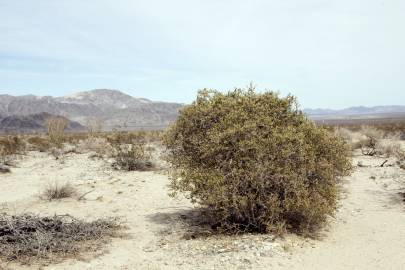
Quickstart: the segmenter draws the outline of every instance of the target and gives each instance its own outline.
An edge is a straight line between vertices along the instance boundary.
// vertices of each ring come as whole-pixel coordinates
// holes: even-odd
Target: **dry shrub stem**
[[[10,261],[18,261],[28,263],[35,259],[55,259],[55,256],[60,257],[64,257],[77,255],[82,252],[91,251],[95,251],[111,238],[118,236],[118,231],[121,227],[117,220],[113,219],[100,219],[90,222],[82,221],[68,215],[57,215],[50,217],[41,217],[33,214],[9,215],[4,213],[0,215],[0,257]]]

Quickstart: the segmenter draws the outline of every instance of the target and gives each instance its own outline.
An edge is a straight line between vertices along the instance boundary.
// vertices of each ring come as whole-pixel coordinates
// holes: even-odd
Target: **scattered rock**
[[[11,172],[8,166],[0,164],[0,173],[10,173]]]
[[[362,161],[360,161],[357,163],[357,167],[368,167],[362,163]]]

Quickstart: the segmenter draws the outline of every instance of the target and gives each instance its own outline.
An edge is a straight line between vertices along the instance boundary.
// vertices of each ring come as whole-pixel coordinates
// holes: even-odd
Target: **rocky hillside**
[[[175,103],[155,102],[145,99],[133,97],[116,90],[98,89],[95,90],[77,93],[73,95],[62,97],[54,97],[48,96],[40,97],[32,95],[20,96],[0,95],[0,118],[15,116],[27,116],[44,112],[54,115],[62,115],[72,120],[84,125],[89,118],[96,118],[103,122],[104,130],[110,130],[115,128],[138,129],[149,129],[164,128],[176,119],[178,111],[182,106],[182,104]]]
[[[39,113],[41,114],[23,115],[15,115],[3,117],[0,117],[0,133],[17,132],[42,132],[46,131],[46,124],[48,119],[54,116],[48,113]],[[69,124],[66,131],[73,131],[77,132],[80,131],[84,131],[86,128],[80,124],[73,121],[69,121]]]

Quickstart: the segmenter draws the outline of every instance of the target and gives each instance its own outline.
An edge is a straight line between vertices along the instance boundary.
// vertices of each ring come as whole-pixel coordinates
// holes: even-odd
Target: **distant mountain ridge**
[[[0,133],[17,132],[45,132],[47,128],[47,120],[50,118],[55,116],[48,113],[39,113],[41,114],[23,115],[17,115],[2,117],[0,117]],[[69,120],[68,125],[66,129],[68,131],[83,131],[87,128],[76,122]]]
[[[0,131],[5,129],[38,130],[43,130],[43,119],[46,115],[41,114],[64,116],[73,122],[72,130],[82,130],[89,119],[99,119],[103,124],[104,130],[123,129],[129,130],[142,129],[163,129],[176,120],[179,110],[185,105],[179,103],[157,102],[142,98],[136,98],[118,90],[104,89],[95,89],[61,97],[26,95],[22,96],[0,95]],[[340,110],[324,109],[306,109],[302,110],[310,117],[315,120],[336,119],[359,119],[393,117],[405,117],[405,106],[381,106],[369,107],[359,106]]]
[[[340,110],[326,109],[304,109],[303,111],[311,118],[317,119],[318,118],[331,118],[336,117],[340,118],[353,116],[354,117],[371,117],[373,116],[378,117],[382,117],[390,115],[400,115],[405,114],[405,106],[397,105],[391,105],[387,106],[381,106],[367,107],[363,106],[351,107]]]
[[[63,97],[41,96],[28,95],[22,96],[0,95],[0,118],[12,116],[23,116],[39,114],[44,112],[54,115],[61,115],[78,122],[82,125],[86,124],[87,119],[92,118],[98,119],[102,121],[106,130],[110,130],[119,127],[125,127],[126,129],[163,128],[167,126],[177,118],[178,112],[183,105],[179,103],[157,102],[142,98],[136,98],[117,90],[105,89],[95,89],[97,90],[86,91]]]

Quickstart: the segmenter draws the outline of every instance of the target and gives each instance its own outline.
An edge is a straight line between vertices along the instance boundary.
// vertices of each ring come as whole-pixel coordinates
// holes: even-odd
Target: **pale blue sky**
[[[61,96],[78,91],[100,88],[119,89],[134,96],[166,101],[190,102],[195,96],[197,90],[206,87],[224,90],[238,86],[247,86],[252,80],[260,89],[279,90],[282,94],[291,93],[297,96],[303,107],[320,107],[341,108],[356,105],[383,105],[394,104],[405,105],[405,0],[338,0],[334,1],[314,0],[143,0],[0,0],[0,94],[6,93],[16,95],[29,94]]]

